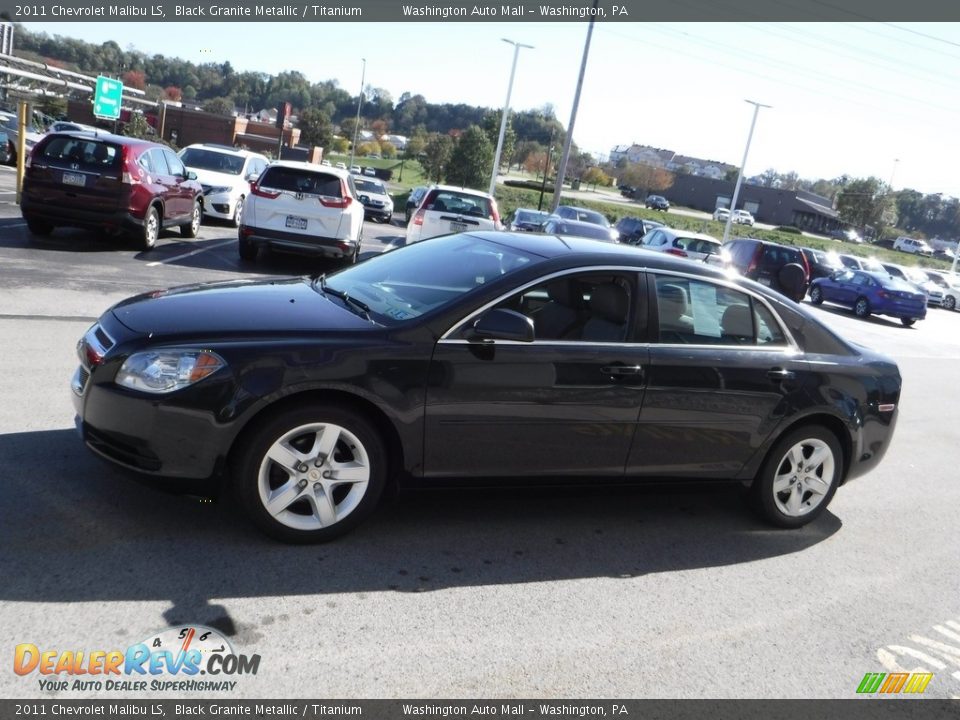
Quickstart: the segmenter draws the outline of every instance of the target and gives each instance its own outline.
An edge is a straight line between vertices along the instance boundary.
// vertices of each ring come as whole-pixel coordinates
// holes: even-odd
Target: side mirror
[[[523,342],[532,342],[535,336],[533,321],[528,317],[516,311],[501,308],[497,308],[489,311],[479,318],[467,334],[467,340],[509,340]]]
[[[186,179],[191,180],[196,180],[198,176],[197,176],[196,172],[188,170],[186,173]]]

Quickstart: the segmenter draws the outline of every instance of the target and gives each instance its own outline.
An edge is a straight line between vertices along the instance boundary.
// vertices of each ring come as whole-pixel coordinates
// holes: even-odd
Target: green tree
[[[494,148],[484,132],[478,125],[472,125],[462,134],[451,155],[447,177],[452,184],[479,189],[487,187],[490,178],[493,162]]]
[[[215,97],[203,103],[202,108],[205,112],[225,116],[232,116],[234,112],[234,105],[232,99],[225,97]]]
[[[586,169],[581,176],[581,180],[584,184],[597,186],[598,185],[608,186],[612,184],[612,179],[598,167],[594,166]]]
[[[395,146],[391,143],[387,141],[381,141],[380,146],[380,150],[382,157],[387,158],[395,158],[397,155],[397,150]]]
[[[152,130],[141,112],[132,113],[129,121],[125,123],[122,129],[122,133],[129,137],[144,139],[152,139]]]
[[[427,138],[423,135],[415,135],[408,140],[404,153],[407,158],[417,158],[422,153],[423,153],[427,143]]]
[[[424,147],[425,158],[423,164],[429,178],[434,178],[436,182],[442,182],[444,175],[444,171],[448,170],[448,164],[453,150],[454,142],[450,136],[433,133]]]
[[[328,149],[333,140],[333,129],[329,118],[320,108],[309,108],[299,113],[298,126],[301,131],[301,143],[311,146],[317,146]]]
[[[341,154],[346,153],[349,149],[350,145],[350,141],[345,138],[337,136],[333,138],[332,145],[332,150],[336,153]]]
[[[893,208],[893,200],[894,196],[889,193],[889,188],[877,178],[871,177],[851,180],[839,193],[837,197],[837,208],[843,220],[861,228],[869,226],[877,227],[883,224],[885,214]]]
[[[502,110],[496,110],[486,114],[483,121],[483,129],[491,145],[495,150],[499,135],[500,127],[502,116]],[[508,117],[500,159],[501,165],[505,162],[510,166],[513,156],[517,137],[512,124],[511,118]]]

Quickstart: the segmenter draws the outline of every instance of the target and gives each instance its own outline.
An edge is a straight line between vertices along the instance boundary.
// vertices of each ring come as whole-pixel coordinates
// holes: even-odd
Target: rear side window
[[[46,161],[59,165],[75,166],[79,169],[97,172],[119,168],[121,157],[121,148],[117,145],[97,140],[77,138],[63,136],[53,138],[43,146],[41,154]]]
[[[660,342],[674,344],[735,345],[782,345],[786,342],[782,330],[770,311],[760,302],[737,290],[708,282],[679,277],[657,276],[656,281]]]
[[[493,213],[491,203],[487,198],[470,194],[444,190],[433,190],[425,200],[424,208],[429,211],[438,211],[493,219]]]
[[[763,267],[770,268],[779,268],[786,264],[795,263],[804,265],[801,254],[799,250],[791,247],[768,245],[765,247],[761,263]]]
[[[335,175],[282,166],[267,167],[258,183],[262,187],[277,190],[339,198],[343,196],[341,178]]]

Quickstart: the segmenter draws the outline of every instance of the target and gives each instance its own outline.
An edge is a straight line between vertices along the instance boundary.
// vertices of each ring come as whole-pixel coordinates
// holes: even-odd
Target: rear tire
[[[857,317],[862,318],[866,318],[870,316],[871,312],[868,300],[864,297],[859,297],[854,306],[854,312]]]
[[[142,250],[149,250],[155,247],[158,239],[160,227],[160,220],[156,207],[152,206],[148,209],[139,237],[139,242]]]
[[[246,261],[253,262],[257,260],[259,253],[259,249],[257,245],[246,239],[241,237],[238,241],[238,252],[241,259]]]
[[[901,318],[901,322],[904,327],[912,327],[916,323],[916,319],[910,318]]]
[[[754,510],[767,522],[780,528],[799,528],[815,519],[825,510],[834,495],[842,477],[844,460],[839,441],[833,433],[818,424],[797,428],[780,439],[769,452],[750,490],[750,496]]]
[[[36,236],[49,236],[55,227],[50,223],[32,218],[25,218],[28,229],[30,234]]]
[[[328,541],[352,529],[366,518],[375,507],[383,491],[387,479],[388,455],[378,431],[368,419],[352,409],[336,405],[310,404],[292,408],[263,422],[239,443],[240,449],[231,464],[234,493],[248,516],[264,533],[282,542],[303,544]]]
[[[198,234],[202,215],[201,207],[199,202],[195,202],[192,210],[190,222],[180,225],[180,232],[182,237],[187,238],[196,238]]]
[[[947,295],[943,301],[943,308],[947,310],[954,310],[956,306],[956,300],[952,295]]]

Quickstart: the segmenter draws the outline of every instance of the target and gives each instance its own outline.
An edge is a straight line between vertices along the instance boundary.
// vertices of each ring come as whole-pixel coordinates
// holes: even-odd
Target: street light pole
[[[513,59],[504,108],[503,108],[498,140],[496,148],[489,190],[490,196],[494,195],[499,164],[501,157],[510,105],[512,89],[519,52],[521,48],[533,49],[534,46],[519,43],[502,37],[501,40],[514,46],[514,50]]]
[[[348,167],[352,168],[354,163],[354,158],[359,128],[360,117],[363,100],[363,90],[365,78],[365,70],[366,62],[365,58],[362,58],[362,74],[360,88],[360,93],[358,101],[358,107],[355,126],[355,130],[351,147],[350,163]]]
[[[893,167],[891,173],[890,180],[888,184],[889,191],[892,192],[893,188],[893,182],[899,160],[898,158],[893,161],[894,162]]]
[[[736,205],[742,183],[745,166],[758,114],[760,108],[771,108],[772,106],[763,104],[750,100],[744,101],[754,106],[754,111],[741,166],[738,175],[727,220],[725,226],[723,238],[723,243],[726,243],[729,238],[732,222],[733,214],[736,209]]]

